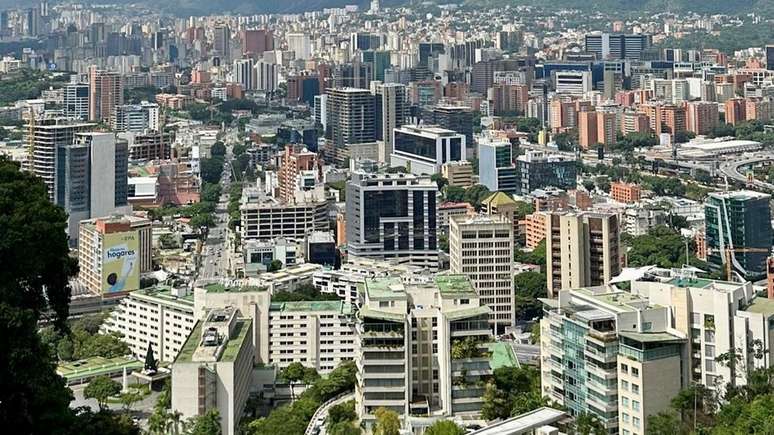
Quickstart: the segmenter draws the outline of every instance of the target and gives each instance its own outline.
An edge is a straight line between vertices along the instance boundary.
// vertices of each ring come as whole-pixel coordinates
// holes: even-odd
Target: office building
[[[488,90],[488,99],[491,103],[491,108],[494,115],[506,115],[513,114],[522,115],[526,113],[526,109],[529,98],[529,86],[525,84],[514,84],[496,83]]]
[[[367,429],[373,428],[375,420],[374,413],[380,406],[395,411],[401,416],[416,415],[430,415],[445,417],[477,418],[480,414],[485,386],[483,381],[497,368],[513,364],[513,354],[501,344],[487,345],[492,336],[488,321],[490,309],[482,305],[477,294],[466,277],[456,275],[438,275],[434,279],[406,285],[397,277],[367,279],[363,287],[364,304],[361,308],[357,327],[359,340],[358,371],[355,399],[358,416]],[[453,381],[460,376],[465,378],[461,381]]]
[[[435,270],[438,265],[437,226],[437,184],[428,178],[408,174],[373,173],[358,171],[353,174],[346,187],[346,237],[348,254],[352,256],[382,259],[397,259],[410,264]]]
[[[749,280],[759,278],[766,273],[766,258],[769,256],[772,244],[772,235],[770,201],[770,195],[752,191],[710,193],[705,202],[705,231],[709,264],[716,269],[727,271],[729,267],[744,278]]]
[[[620,241],[620,227],[618,215],[611,213],[583,212],[579,213],[559,212],[547,212],[546,221],[546,233],[547,285],[549,297],[555,297],[559,290],[592,286],[606,285],[622,271],[622,251]]]
[[[491,191],[502,191],[508,193],[517,193],[519,190],[519,180],[518,169],[513,161],[512,150],[512,145],[508,140],[491,137],[482,137],[479,141],[478,145],[479,165],[479,183],[485,186]]]
[[[274,50],[274,42],[273,33],[271,30],[261,29],[250,29],[241,31],[242,43],[242,50],[243,54],[252,57],[261,57],[265,51],[270,51]]]
[[[254,68],[255,72],[255,89],[266,92],[274,92],[276,91],[279,79],[279,66],[275,63],[267,61],[263,59],[259,59],[255,64]]]
[[[245,188],[240,201],[241,231],[241,237],[243,241],[252,239],[263,240],[281,237],[300,240],[313,231],[325,231],[329,230],[328,217],[328,203],[321,185],[311,190],[297,190],[291,202],[279,201],[266,195],[257,188]]]
[[[563,94],[581,96],[591,91],[592,89],[592,81],[591,72],[587,71],[554,71],[554,83],[555,89],[558,94]]]
[[[473,148],[475,143],[473,137],[473,112],[471,108],[466,106],[455,106],[439,104],[433,107],[432,112],[432,119],[427,121],[430,123],[446,129],[452,130],[465,136],[467,147]]]
[[[216,23],[213,29],[213,54],[221,58],[221,63],[227,63],[231,58],[231,31],[228,25],[224,23]]]
[[[433,126],[405,125],[394,130],[393,152],[390,159],[391,166],[396,167],[400,166],[406,167],[409,172],[418,175],[431,175],[439,173],[443,164],[449,162],[466,160],[466,144],[464,136],[453,131]]]
[[[142,102],[141,104],[121,105],[117,106],[111,119],[111,126],[114,131],[121,132],[130,132],[141,133],[147,131],[159,131],[159,107],[157,103]]]
[[[404,125],[409,114],[409,105],[407,99],[406,89],[405,85],[394,83],[372,83],[374,96],[375,120],[376,124],[375,133],[375,139],[381,141],[382,145],[379,154],[379,162],[390,163],[390,158],[393,152],[393,141],[394,130]]]
[[[202,415],[211,410],[217,410],[220,418],[221,433],[225,435],[234,435],[238,433],[239,424],[249,393],[254,351],[251,338],[254,325],[252,319],[244,317],[236,308],[229,307],[209,311],[205,317],[197,323],[172,365],[171,409],[180,413],[183,420]]]
[[[518,193],[523,194],[528,194],[537,189],[541,189],[547,187],[554,187],[565,190],[574,190],[577,186],[577,164],[575,160],[559,155],[552,155],[539,151],[528,151],[524,154],[516,158],[516,168],[520,178],[518,189]]]
[[[89,84],[81,83],[71,83],[64,86],[64,113],[67,118],[75,120],[85,121],[89,119]]]
[[[644,51],[652,46],[652,36],[645,34],[632,34],[628,35],[622,34],[599,33],[595,34],[590,34],[585,36],[585,51],[596,55],[597,59],[603,60],[614,59],[641,59]]]
[[[128,202],[128,146],[126,141],[117,139],[114,133],[78,133],[73,136],[73,143],[58,145],[56,149],[56,171],[53,189],[54,193],[54,203],[64,208],[68,215],[68,233],[72,243],[77,243],[79,222],[85,219],[106,216],[112,213],[129,211]]]
[[[322,126],[322,132],[325,133],[328,127],[327,122],[327,100],[328,96],[324,94],[314,96],[314,116],[315,124]]]
[[[55,185],[57,181],[57,151],[60,146],[71,145],[77,133],[90,131],[94,128],[94,124],[70,121],[62,118],[48,118],[36,120],[31,124],[25,127],[26,132],[25,141],[30,147],[30,152],[25,168],[43,180],[47,188],[50,200],[54,203],[56,196]]]
[[[497,331],[504,331],[505,327],[515,325],[515,293],[513,275],[515,274],[513,261],[514,239],[513,222],[504,215],[457,215],[450,218],[449,243],[450,273],[468,276],[482,303],[491,309],[490,322]]]
[[[336,242],[333,233],[329,232],[314,232],[307,236],[304,242],[304,258],[307,263],[318,264],[332,268],[339,266],[340,260]]]
[[[767,45],[765,46],[766,68],[767,70],[774,71],[774,45]]]
[[[344,88],[338,89],[333,88],[325,90],[327,94],[326,109],[327,120],[326,139],[326,157],[342,165],[349,155],[349,147],[357,144],[374,142],[376,138],[376,122],[374,97],[368,89]]]
[[[583,414],[593,415],[605,429],[605,433],[636,434],[647,433],[647,417],[662,412],[670,411],[670,400],[689,385],[686,342],[686,336],[673,330],[670,323],[670,308],[650,302],[646,299],[608,286],[562,290],[543,307],[546,313],[540,322],[541,384],[543,397],[564,407],[569,414],[576,417]]]
[[[445,163],[441,166],[441,174],[448,182],[448,186],[455,186],[465,188],[469,187],[473,185],[473,171],[472,162],[465,160],[467,161],[453,161]]]
[[[256,89],[256,72],[254,68],[256,62],[251,58],[234,60],[233,65],[233,74],[234,82],[240,85],[243,91],[251,91]]]
[[[293,32],[286,34],[286,38],[288,50],[293,51],[296,59],[306,60],[311,57],[311,43],[309,35],[304,33]]]
[[[174,141],[174,136],[172,132],[164,132],[150,130],[138,133],[128,132],[118,133],[117,136],[120,140],[126,140],[128,147],[128,158],[133,161],[142,160],[169,160],[171,157],[171,148]]]
[[[124,98],[122,81],[119,73],[108,71],[98,69],[96,66],[92,66],[89,71],[89,120],[99,122],[109,123],[115,115],[116,107],[123,104]]]
[[[120,216],[116,216],[80,221],[80,229],[78,254],[79,264],[79,281],[93,293],[107,297],[121,296],[138,289],[140,274],[151,270],[152,250],[151,224],[149,220],[132,216]]]
[[[165,362],[173,362],[182,348],[195,325],[193,295],[188,293],[186,288],[173,288],[161,286],[137,290],[129,293],[110,314],[101,327],[102,332],[120,334],[122,341],[128,345],[133,356],[139,359],[144,358],[150,345],[156,359]]]

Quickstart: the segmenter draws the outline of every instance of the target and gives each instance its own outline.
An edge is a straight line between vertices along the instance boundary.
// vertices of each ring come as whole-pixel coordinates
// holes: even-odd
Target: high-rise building
[[[89,119],[89,85],[84,83],[72,83],[64,86],[64,113],[67,118],[84,121]]]
[[[234,82],[238,84],[246,91],[251,91],[256,89],[256,73],[254,69],[255,61],[251,58],[234,60],[233,65],[233,70]]]
[[[151,130],[140,132],[141,133],[129,132],[117,133],[118,138],[127,141],[128,145],[128,156],[129,160],[169,160],[171,157],[171,149],[174,138],[173,132],[162,132]]]
[[[258,90],[268,92],[274,92],[277,88],[279,77],[279,69],[277,64],[267,61],[263,59],[259,59],[255,64],[254,68],[255,70],[255,88]]]
[[[766,65],[766,69],[769,70],[774,71],[774,45],[766,45],[765,47]]]
[[[261,57],[265,51],[270,51],[274,50],[273,32],[271,30],[259,29],[243,30],[241,34],[242,40],[242,48],[243,54],[253,57]]]
[[[110,122],[111,118],[115,115],[116,107],[123,104],[124,99],[122,82],[120,74],[113,72],[98,69],[96,66],[91,66],[89,76],[89,120],[99,122]]]
[[[519,177],[517,167],[513,161],[512,152],[512,145],[508,140],[489,137],[484,137],[479,140],[479,182],[491,191],[501,191],[509,193],[517,193],[519,190]]]
[[[30,8],[26,10],[25,19],[25,27],[27,36],[35,37],[39,35],[41,31],[41,16],[39,8]]]
[[[622,251],[620,243],[620,225],[618,215],[613,213],[583,212],[579,213],[559,212],[546,212],[546,223],[547,288],[550,297],[556,297],[559,290],[565,289],[605,285],[622,271]]]
[[[732,125],[736,125],[738,123],[746,121],[747,118],[746,113],[746,102],[744,98],[731,98],[725,102],[725,108],[724,112],[725,116],[725,122]]]
[[[640,195],[641,193],[639,185],[633,183],[619,182],[611,183],[610,191],[610,195],[613,200],[623,203],[635,203],[640,201]]]
[[[440,104],[433,107],[432,112],[432,120],[429,120],[428,122],[464,135],[466,139],[466,146],[475,152],[473,134],[473,112],[471,108],[467,106],[453,106],[444,104]]]
[[[94,294],[106,297],[122,296],[140,288],[140,273],[151,271],[152,249],[151,223],[148,219],[121,215],[87,220],[79,221],[79,247],[78,251],[79,267],[78,280]]]
[[[327,129],[327,100],[328,96],[324,94],[314,96],[314,116],[315,124],[323,126],[322,127],[323,134]]]
[[[581,96],[591,91],[592,89],[592,79],[591,72],[587,71],[554,71],[554,81],[555,89],[558,94],[564,94]]]
[[[382,259],[394,259],[434,270],[438,267],[437,227],[437,206],[436,201],[437,185],[428,178],[407,174],[373,173],[357,170],[347,184],[346,199],[346,234],[348,254],[352,256]]]
[[[456,186],[466,188],[473,185],[473,169],[471,161],[451,161],[442,165],[441,172],[442,176],[447,180],[449,186]]]
[[[279,198],[284,201],[288,202],[292,202],[295,197],[296,191],[313,189],[321,181],[319,164],[316,154],[297,144],[287,144],[282,159],[279,169],[277,173],[279,188]]]
[[[231,57],[231,31],[228,25],[224,23],[217,23],[213,29],[213,45],[212,47],[215,55],[220,57],[222,62],[228,62]]]
[[[376,114],[375,119],[376,124],[375,131],[376,139],[382,142],[382,147],[379,154],[379,162],[390,163],[390,157],[393,151],[393,140],[394,130],[405,123],[409,113],[409,105],[407,99],[406,89],[405,85],[394,83],[384,83],[372,82],[373,93],[375,97],[374,105]]]
[[[159,131],[159,105],[156,103],[143,102],[140,104],[122,105],[116,106],[115,112],[111,119],[111,126],[115,132],[132,132],[139,133],[147,131]]]
[[[279,201],[266,195],[256,188],[244,188],[240,204],[241,228],[241,240],[268,240],[280,237],[296,239],[302,239],[311,232],[329,230],[328,215],[328,203],[321,185],[311,190],[297,190],[291,202]]]
[[[126,141],[117,139],[114,133],[76,133],[71,143],[58,145],[55,152],[56,166],[53,188],[55,203],[63,207],[68,213],[68,233],[72,242],[77,243],[79,221],[86,219],[104,216],[120,211],[128,211],[128,146]]]
[[[407,168],[409,172],[419,175],[432,175],[440,172],[442,165],[451,161],[466,161],[466,145],[464,136],[453,131],[433,126],[406,125],[394,129],[393,146],[393,151],[390,157],[392,167],[402,166]]]
[[[515,325],[515,299],[513,258],[514,238],[512,221],[504,215],[456,215],[450,218],[449,243],[450,273],[468,276],[481,299],[481,303],[489,307],[491,311],[490,322],[498,331],[504,331],[504,327]]]
[[[286,33],[286,38],[288,50],[293,51],[295,55],[295,59],[305,60],[311,58],[311,42],[308,34],[297,32]]]
[[[574,159],[570,159],[560,155],[550,155],[540,151],[527,151],[527,153],[516,158],[516,166],[519,177],[518,193],[525,195],[530,193],[537,189],[541,189],[547,187],[554,187],[565,190],[574,190],[577,185],[577,164]]]
[[[770,195],[751,191],[737,191],[710,193],[705,203],[705,230],[709,264],[716,269],[726,270],[730,267],[733,272],[739,272],[746,280],[758,279],[766,273],[766,260],[772,247],[772,228],[771,224]]]
[[[225,435],[237,434],[240,421],[248,398],[255,352],[251,338],[254,327],[254,320],[232,307],[210,310],[205,317],[197,323],[172,365],[171,407],[173,411],[180,412],[183,418],[191,418],[205,413],[211,410],[217,410],[220,417],[221,433]]]
[[[326,145],[326,158],[330,158],[337,162],[343,162],[348,155],[348,149],[350,145],[371,142],[376,140],[374,97],[369,90],[352,88],[331,88],[326,90],[327,96],[326,110],[327,114]]]
[[[691,102],[687,104],[686,120],[687,124],[687,130],[697,135],[709,135],[717,125],[719,121],[718,104],[713,102],[697,101],[699,102]]]
[[[590,34],[585,36],[585,51],[596,55],[598,59],[602,60],[613,59],[641,59],[643,52],[652,46],[652,36],[645,34],[631,34],[629,35],[623,34],[597,33],[599,34]]]
[[[541,384],[543,397],[566,407],[571,415],[593,415],[605,429],[605,433],[647,433],[647,419],[651,415],[670,410],[670,400],[690,384],[688,380],[690,365],[687,360],[686,337],[674,331],[669,323],[670,310],[667,306],[651,304],[647,299],[609,287],[593,287],[562,290],[556,294],[555,303],[543,305],[546,313],[540,322],[541,336]]]
[[[33,125],[28,125],[25,129],[27,133],[25,140],[30,147],[30,152],[25,167],[44,181],[48,191],[50,201],[55,202],[55,187],[57,175],[57,150],[60,146],[72,144],[77,133],[91,131],[95,124],[74,122],[61,118],[48,118],[34,121]]]
[[[578,113],[577,128],[578,126],[578,139],[580,147],[586,150],[597,145],[599,141],[597,134],[598,133],[597,124],[597,117],[598,113],[595,111],[587,111]]]
[[[432,281],[406,284],[397,276],[367,279],[362,287],[364,302],[358,317],[359,361],[355,399],[357,414],[369,431],[375,423],[375,411],[383,406],[401,415],[416,414],[450,417],[461,414],[474,417],[480,415],[485,387],[484,381],[495,369],[511,365],[513,354],[504,343],[496,344],[493,354],[503,352],[504,359],[491,358],[484,348],[492,336],[488,321],[490,309],[482,304],[476,291],[463,275],[438,275]],[[465,378],[464,382],[455,381],[461,376]]]

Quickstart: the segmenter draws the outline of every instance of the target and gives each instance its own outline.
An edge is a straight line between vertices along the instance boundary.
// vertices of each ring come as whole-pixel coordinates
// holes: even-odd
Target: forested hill
[[[684,12],[691,11],[704,14],[724,14],[743,15],[752,12],[774,16],[774,1],[770,0],[549,0],[457,0],[459,4],[487,5],[500,7],[504,5],[532,5],[545,8],[564,9],[571,8],[592,11],[627,14],[634,12]],[[130,4],[149,5],[180,16],[219,13],[251,14],[256,13],[289,13],[318,10],[333,7],[341,7],[348,4],[358,4],[363,11],[368,9],[371,0],[286,0],[282,1],[270,0],[165,0],[161,2],[154,0],[83,0],[87,4]],[[404,4],[436,3],[440,4],[455,3],[455,0],[382,0],[382,7]],[[30,0],[0,0],[0,8],[11,7],[29,7]]]

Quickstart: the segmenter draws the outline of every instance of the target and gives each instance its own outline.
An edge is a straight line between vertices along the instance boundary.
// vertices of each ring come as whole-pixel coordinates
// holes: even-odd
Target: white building
[[[443,164],[454,161],[466,161],[466,136],[455,131],[433,126],[405,125],[394,129],[392,152],[390,159],[391,167],[407,167],[411,173],[418,175],[432,175],[440,172]]]
[[[300,59],[305,60],[311,58],[311,43],[309,35],[305,33],[294,32],[286,34],[286,38],[288,50],[295,52],[295,59]]]
[[[556,71],[554,74],[555,91],[560,94],[583,95],[591,91],[592,91],[592,81],[591,72],[587,71]]]

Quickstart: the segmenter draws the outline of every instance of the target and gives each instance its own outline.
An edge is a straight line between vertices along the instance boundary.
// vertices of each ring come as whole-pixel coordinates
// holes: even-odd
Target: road
[[[221,194],[214,215],[215,225],[209,229],[206,239],[202,248],[200,265],[197,279],[208,280],[217,279],[226,275],[228,270],[228,260],[225,245],[228,235],[228,226],[229,218],[227,209],[228,205],[231,174],[231,167],[230,163],[233,158],[233,134],[229,132],[226,137],[226,157],[220,182],[221,186]]]
[[[305,435],[326,435],[326,430],[324,422],[327,418],[329,409],[334,406],[354,399],[354,392],[349,392],[341,394],[326,402],[317,409],[306,429]]]
[[[740,171],[741,168],[753,166],[762,162],[774,160],[774,155],[763,153],[752,156],[746,155],[740,158],[734,160],[730,160],[721,164],[720,169],[721,173],[734,180],[746,183],[747,181],[747,176]],[[753,180],[752,184],[759,188],[770,191],[774,191],[774,185],[769,183],[758,180]]]

